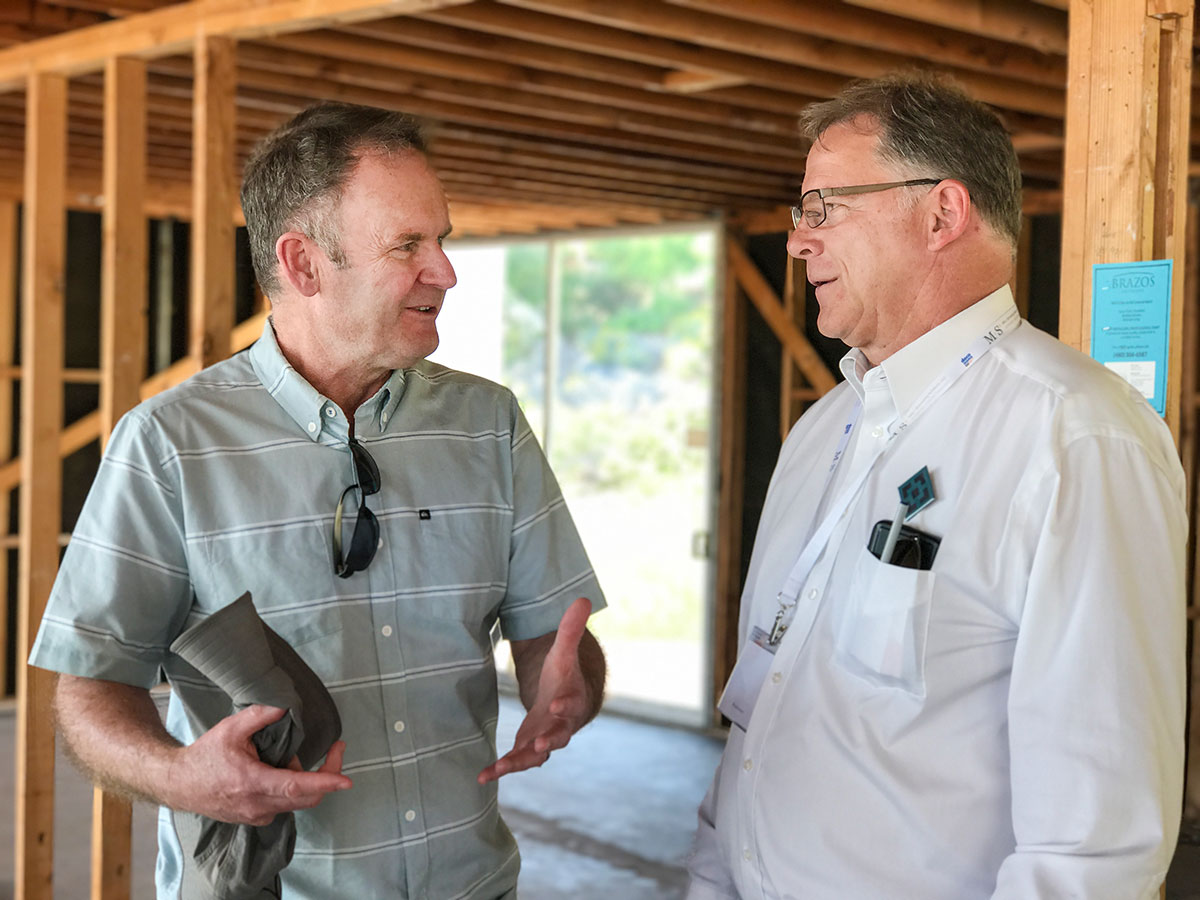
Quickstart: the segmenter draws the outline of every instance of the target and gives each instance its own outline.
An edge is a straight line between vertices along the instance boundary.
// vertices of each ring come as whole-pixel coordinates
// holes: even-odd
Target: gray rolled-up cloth
[[[295,756],[306,771],[318,763],[341,734],[341,722],[335,704],[322,682],[288,643],[261,620],[249,592],[180,635],[169,648],[231,698],[230,714],[255,703],[287,709],[282,719],[256,732],[252,738],[260,759],[269,766],[284,767]],[[184,861],[180,900],[266,900],[281,897],[280,872],[291,861],[296,837],[294,813],[279,814],[269,825],[259,827],[221,822],[188,812],[172,810],[172,819],[183,849]]]

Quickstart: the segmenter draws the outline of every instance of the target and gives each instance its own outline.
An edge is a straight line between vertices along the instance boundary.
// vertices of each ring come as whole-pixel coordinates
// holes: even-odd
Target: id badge
[[[769,642],[767,631],[754,626],[751,636],[737,662],[718,705],[719,711],[744,731],[748,730],[748,725],[762,685],[771,666],[777,648]]]

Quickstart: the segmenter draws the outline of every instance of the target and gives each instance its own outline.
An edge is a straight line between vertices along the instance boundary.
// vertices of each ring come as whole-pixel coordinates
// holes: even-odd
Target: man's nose
[[[804,259],[815,254],[818,244],[813,235],[815,230],[802,222],[789,235],[786,247],[789,255],[798,259]]]
[[[422,281],[431,286],[436,287],[444,291],[454,287],[457,282],[457,278],[453,267],[443,248],[439,247],[435,251],[435,256],[425,268],[422,274]]]

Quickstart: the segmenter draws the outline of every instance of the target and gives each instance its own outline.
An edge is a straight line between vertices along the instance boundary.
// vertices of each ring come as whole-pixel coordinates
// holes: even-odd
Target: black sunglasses
[[[335,575],[345,578],[368,567],[374,558],[378,546],[380,531],[378,520],[372,511],[366,506],[365,497],[379,492],[381,485],[380,473],[376,463],[363,445],[352,437],[348,441],[354,463],[356,482],[343,491],[336,507],[333,528],[333,560]],[[360,494],[357,518],[348,548],[343,552],[343,512],[347,495],[354,490]]]

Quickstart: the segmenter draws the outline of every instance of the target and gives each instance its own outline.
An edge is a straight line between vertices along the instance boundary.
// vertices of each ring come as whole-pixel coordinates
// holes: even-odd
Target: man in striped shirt
[[[447,203],[415,122],[399,114],[344,104],[321,104],[302,113],[263,141],[247,165],[242,195],[256,273],[274,312],[256,345],[135,408],[117,425],[69,546],[30,661],[61,673],[56,699],[59,726],[73,754],[102,786],[160,804],[158,898],[180,898],[183,855],[168,809],[184,809],[223,821],[260,825],[296,809],[297,844],[282,883],[288,900],[343,898],[512,898],[519,866],[516,844],[497,812],[496,778],[541,764],[597,712],[606,665],[585,620],[605,602],[547,461],[511,393],[498,385],[424,361],[437,345],[436,316],[456,276],[441,247],[450,227]],[[175,636],[249,590],[264,621],[288,641],[325,682],[343,721],[343,737],[316,772],[271,768],[259,762],[249,738],[283,711],[256,705],[229,716],[227,699],[168,649]],[[497,688],[492,648],[496,624],[511,645],[526,716],[512,750],[496,760]],[[164,728],[147,691],[165,675],[174,688]]]

